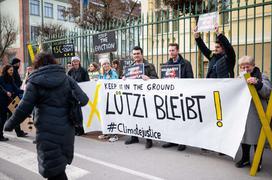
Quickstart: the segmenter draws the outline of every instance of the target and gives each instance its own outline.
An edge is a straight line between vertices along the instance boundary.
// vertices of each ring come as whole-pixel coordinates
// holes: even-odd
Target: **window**
[[[65,7],[63,6],[58,5],[57,8],[57,14],[58,12],[57,16],[58,20],[65,20],[64,13]]]
[[[37,39],[39,35],[39,28],[35,26],[31,26],[31,33],[30,31],[31,35],[31,40],[32,42],[37,40]]]
[[[38,0],[31,0],[30,3],[30,13],[31,15],[35,15],[39,16],[40,14],[40,1]]]
[[[46,17],[53,18],[53,4],[45,2],[44,5],[44,16]]]

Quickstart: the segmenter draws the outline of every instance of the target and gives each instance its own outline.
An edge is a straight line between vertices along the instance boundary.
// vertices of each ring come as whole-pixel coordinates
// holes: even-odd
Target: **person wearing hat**
[[[11,64],[13,67],[13,76],[14,82],[18,89],[20,89],[20,86],[21,88],[23,82],[22,81],[18,71],[20,67],[21,60],[20,59],[15,57],[14,59],[13,57]],[[25,132],[21,130],[20,125],[15,128],[15,131],[18,137],[23,137],[27,136],[28,133]]]
[[[13,58],[12,63],[11,61],[11,65],[12,65],[14,70],[13,72],[13,76],[15,83],[15,85],[19,88],[20,88],[22,84],[22,80],[21,79],[18,71],[20,67],[20,64],[21,60],[17,58]]]
[[[99,79],[103,79],[108,80],[118,79],[118,75],[116,71],[110,66],[110,62],[109,58],[105,57],[99,60],[100,63],[102,68],[101,73],[99,77]],[[117,135],[115,134],[110,135],[106,134],[103,134],[98,136],[99,139],[109,139],[109,142],[114,142],[118,140],[119,139]]]
[[[72,68],[68,71],[67,75],[71,77],[77,82],[82,82],[89,81],[89,76],[87,71],[82,67],[81,68],[80,59],[78,56],[75,56],[71,58]],[[80,136],[84,134],[83,123],[81,126],[75,127],[75,135]]]
[[[87,72],[82,66],[81,68],[80,59],[78,56],[74,56],[74,58],[73,56],[71,60],[72,66],[72,68],[68,71],[68,75],[72,77],[75,81],[80,82],[82,82],[89,81],[89,77]]]

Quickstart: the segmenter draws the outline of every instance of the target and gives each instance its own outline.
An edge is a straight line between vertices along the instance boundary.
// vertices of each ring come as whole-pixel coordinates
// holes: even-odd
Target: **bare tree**
[[[106,24],[112,22],[116,20],[126,20],[130,17],[136,17],[140,15],[140,5],[138,0],[98,0],[94,2],[90,1],[89,6],[84,10],[83,19],[80,19],[80,5],[79,0],[69,0],[71,7],[64,11],[64,16],[67,18],[73,18],[78,25],[81,26],[86,27],[86,26],[90,27],[94,27],[98,25]]]
[[[16,41],[16,37],[18,32],[16,27],[15,24],[15,20],[8,16],[4,16],[0,14],[0,60],[7,52],[8,48],[10,48],[12,44],[14,44]]]
[[[43,29],[41,25],[39,26],[38,27],[38,34],[36,35],[40,36],[42,35],[44,40],[45,39],[46,39],[51,37],[57,35],[63,34],[67,32],[67,29],[60,24],[52,23],[46,23],[48,24],[44,24]]]

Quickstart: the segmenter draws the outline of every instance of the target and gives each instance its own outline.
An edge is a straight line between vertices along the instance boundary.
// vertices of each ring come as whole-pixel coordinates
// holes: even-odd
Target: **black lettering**
[[[174,118],[169,116],[168,105],[168,103],[167,98],[168,100],[167,95],[165,95],[165,101],[166,111],[166,115],[167,119],[174,120],[176,119]]]
[[[181,108],[182,112],[182,116],[184,122],[185,120],[185,113],[184,108],[183,99],[180,100]],[[183,94],[180,94],[181,99],[183,97]]]
[[[178,118],[182,117],[175,114],[175,109],[177,109],[177,105],[174,104],[174,100],[176,100],[180,98],[176,96],[170,96],[170,101],[171,111],[172,113],[174,118]]]
[[[187,115],[188,119],[193,119],[197,118],[197,114],[192,108],[195,104],[194,99],[187,97],[186,96],[186,101],[187,111]],[[194,114],[191,118],[190,113],[191,112]],[[189,105],[189,101],[191,101],[191,105]]]
[[[157,119],[164,119],[165,117],[165,113],[163,109],[160,107],[162,107],[164,103],[163,102],[163,98],[159,97],[161,96],[155,95],[154,96],[154,104],[155,102],[156,115]],[[158,110],[160,110],[162,112],[163,116],[160,117],[159,114]],[[157,99],[160,99],[161,100],[161,104],[159,105],[157,101]]]
[[[109,111],[109,91],[107,94],[107,103],[106,110],[106,114],[115,114],[115,112],[113,111]]]
[[[124,92],[122,94],[126,96],[127,105],[128,109],[128,114],[131,115],[129,103],[129,99],[128,96],[131,95],[132,95],[132,93],[128,93]]]
[[[145,116],[136,114],[136,112],[138,108],[139,101],[141,96],[141,94],[135,94],[133,95],[137,97],[135,108],[133,114],[133,116],[138,117],[144,118],[143,117]]]
[[[200,103],[200,99],[204,99],[207,97],[203,96],[192,96],[192,98],[196,98],[197,102],[197,104],[199,115],[200,122],[203,122],[201,110]]]
[[[121,105],[121,110],[119,110],[117,103],[116,96],[114,93],[114,99],[115,107],[118,113],[121,114],[123,113],[123,100],[121,94],[120,96],[120,100],[121,103],[120,107]]]

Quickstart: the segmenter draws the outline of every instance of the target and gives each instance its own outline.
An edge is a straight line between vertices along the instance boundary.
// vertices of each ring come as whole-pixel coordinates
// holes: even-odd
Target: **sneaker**
[[[180,151],[184,151],[186,149],[186,145],[181,145],[183,144],[179,145],[178,144],[178,149],[176,150]]]
[[[118,137],[119,136],[115,135],[109,138],[109,142],[113,142],[118,141]]]
[[[175,146],[178,146],[178,144],[171,143],[167,143],[162,145],[163,148],[167,148]]]
[[[109,139],[110,137],[110,136],[106,134],[101,134],[103,135],[99,135],[98,138],[99,139]]]
[[[4,137],[0,137],[0,141],[8,141],[9,139]]]
[[[126,140],[125,143],[127,145],[134,144],[135,143],[139,143],[139,141],[138,137],[136,137],[132,136],[132,137]]]
[[[250,161],[248,160],[244,160],[242,159],[236,163],[235,166],[238,168],[242,168],[246,166],[250,165]]]
[[[152,140],[148,139],[146,141],[145,148],[148,149],[152,147],[153,145],[153,144]]]

